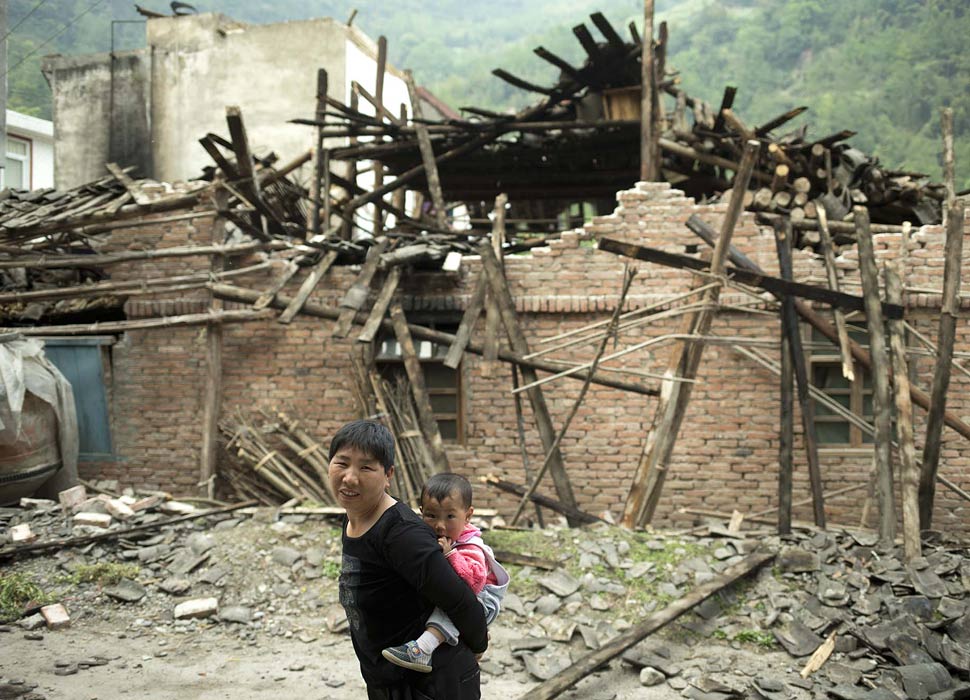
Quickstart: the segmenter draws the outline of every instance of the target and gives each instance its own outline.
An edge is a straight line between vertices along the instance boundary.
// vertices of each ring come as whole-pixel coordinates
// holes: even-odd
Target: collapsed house
[[[349,97],[337,100],[328,88],[329,72],[317,75],[315,116],[301,119],[322,146],[288,159],[253,148],[240,108],[227,108],[225,131],[198,135],[212,162],[204,179],[172,185],[133,179],[120,162],[109,175],[67,191],[7,192],[0,211],[5,260],[4,325],[72,349],[98,411],[79,410],[79,422],[108,428],[95,444],[81,435],[81,475],[179,492],[327,500],[319,452],[337,426],[360,415],[392,420],[407,465],[396,487],[407,498],[427,472],[449,468],[497,487],[483,490],[477,501],[518,519],[529,494],[573,523],[610,517],[632,524],[688,522],[705,515],[777,519],[780,440],[793,456],[792,491],[813,496],[792,506],[795,519],[874,525],[878,509],[873,487],[874,377],[884,372],[849,345],[867,335],[859,237],[872,242],[877,260],[899,262],[904,296],[883,311],[907,324],[909,373],[915,387],[932,385],[938,319],[945,308],[941,277],[947,255],[941,204],[948,192],[912,174],[892,172],[844,144],[848,131],[812,141],[804,128],[773,136],[799,109],[754,128],[732,113],[730,89],[717,110],[687,95],[661,67],[657,87],[672,95],[658,140],[664,182],[637,182],[639,118],[629,118],[642,46],[624,41],[596,14],[605,43],[576,31],[590,59],[579,69],[541,49],[536,53],[563,70],[555,87],[529,86],[545,98],[514,116],[483,112],[465,121],[411,84],[413,115],[403,120],[383,95],[386,47],[380,48],[371,87],[348,81]],[[942,420],[947,426],[933,521],[940,528],[965,531],[967,406],[962,359],[970,347],[965,323],[955,331],[956,370]],[[793,294],[822,321],[804,325],[785,342],[800,342],[806,379],[801,406],[784,412],[805,426],[791,438],[779,437],[781,350],[778,311]],[[580,227],[539,238],[521,231],[551,226],[569,202],[613,201],[617,207]],[[792,270],[782,269],[775,243],[789,225]],[[731,237],[710,269],[702,238]],[[458,201],[468,214],[467,226],[448,219]],[[758,142],[740,186],[746,142]],[[363,187],[355,167],[373,172],[372,188]],[[853,220],[853,205],[867,212],[868,228]],[[426,107],[444,116],[436,121],[419,116]],[[312,158],[314,175],[294,176]],[[914,432],[923,436],[924,418],[917,411]]]

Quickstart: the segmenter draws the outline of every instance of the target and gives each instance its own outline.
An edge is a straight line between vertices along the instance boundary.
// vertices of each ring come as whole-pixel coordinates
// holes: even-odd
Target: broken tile
[[[139,601],[146,596],[147,592],[144,586],[137,582],[129,579],[122,579],[118,583],[107,586],[103,589],[104,594],[117,600],[130,603]]]
[[[537,582],[550,591],[560,597],[566,597],[580,589],[581,582],[564,571],[557,570],[539,578]]]

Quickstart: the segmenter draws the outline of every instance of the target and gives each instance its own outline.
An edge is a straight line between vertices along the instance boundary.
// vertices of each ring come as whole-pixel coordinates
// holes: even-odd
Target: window
[[[8,136],[6,140],[6,155],[2,186],[28,190],[31,189],[31,175],[30,171],[31,157],[31,141],[12,136]]]
[[[77,415],[79,438],[79,461],[95,461],[113,458],[105,377],[106,350],[114,339],[99,337],[86,338],[49,338],[44,340],[46,356],[60,371],[72,386]]]
[[[461,394],[461,368],[451,369],[442,363],[449,347],[415,339],[414,344],[418,353],[431,406],[443,440],[447,442],[464,442],[464,433]],[[376,361],[380,374],[392,383],[407,379],[401,348],[393,335],[385,335],[381,337]],[[455,333],[458,324],[422,321],[422,325],[449,333]]]
[[[809,359],[811,383],[836,402],[871,425],[874,421],[873,404],[873,392],[870,373],[856,361],[853,366],[854,379],[850,381],[843,376],[839,350],[830,340],[813,329],[811,338],[812,348]],[[872,435],[851,423],[843,416],[816,400],[814,404],[816,429],[819,445],[825,447],[861,448],[873,443]],[[868,333],[864,327],[849,323],[848,328],[850,338],[868,349]]]

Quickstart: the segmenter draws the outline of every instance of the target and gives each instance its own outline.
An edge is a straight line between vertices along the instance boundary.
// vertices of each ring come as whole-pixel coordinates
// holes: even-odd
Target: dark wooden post
[[[813,403],[810,396],[809,381],[793,298],[790,294],[782,299],[782,318],[795,376],[803,429],[803,440],[806,452],[813,502],[813,513],[816,526],[825,528],[824,498],[821,478]],[[775,234],[781,277],[788,281],[793,281],[793,269],[791,257],[791,223],[787,217],[775,221]]]
[[[885,336],[885,328],[879,294],[878,272],[875,261],[868,211],[865,207],[855,206],[854,219],[870,346],[870,354],[872,363],[871,376],[873,387],[874,421],[874,455],[877,483],[877,498],[879,506],[879,539],[882,547],[891,547],[895,536],[896,522],[893,495],[893,479],[891,457],[891,411],[889,381],[890,368]]]
[[[445,203],[442,192],[439,175],[432,145],[427,125],[422,122],[423,114],[420,103],[421,99],[410,71],[405,71],[405,79],[410,97],[414,128],[416,133],[421,157],[424,164],[429,191],[435,211],[435,217],[438,228],[444,230],[448,229],[445,207]]]
[[[488,280],[489,290],[497,303],[510,344],[515,353],[523,356],[529,354],[528,342],[516,318],[513,299],[498,261],[489,242],[485,241],[477,248],[483,263],[483,272]],[[535,386],[527,390],[542,443],[544,454],[548,456],[549,466],[559,499],[566,506],[576,509],[576,502],[560,451],[556,443],[556,436],[552,421],[541,387]],[[521,365],[521,369],[524,383],[531,384],[539,380],[534,369]],[[576,526],[576,522],[570,520],[570,526]]]
[[[904,553],[905,562],[909,563],[921,556],[919,502],[919,485],[920,467],[916,460],[908,368],[903,320],[888,320],[893,371],[898,447],[900,466]],[[901,275],[902,263],[884,267],[887,302],[901,305],[903,297]]]
[[[778,535],[791,534],[792,506],[793,460],[794,425],[793,412],[793,386],[794,376],[788,336],[785,331],[786,321],[783,314],[781,321],[780,388],[779,476],[778,489]]]

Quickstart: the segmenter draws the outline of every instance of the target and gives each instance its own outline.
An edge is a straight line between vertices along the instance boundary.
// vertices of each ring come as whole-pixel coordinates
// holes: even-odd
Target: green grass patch
[[[96,583],[102,586],[115,584],[124,579],[134,579],[140,573],[140,568],[134,564],[127,564],[102,562],[95,564],[83,564],[78,566],[74,572],[62,578],[64,582],[77,585],[84,583]]]
[[[339,579],[341,571],[341,562],[335,559],[325,559],[322,564],[321,569],[324,576],[330,579],[335,580]]]
[[[751,644],[762,648],[769,649],[774,648],[777,644],[774,635],[767,631],[749,629],[751,630],[741,630],[734,636],[734,640],[742,643]]]
[[[18,619],[26,606],[30,603],[43,604],[50,602],[50,597],[35,583],[26,575],[19,572],[0,576],[0,619],[5,620]]]

